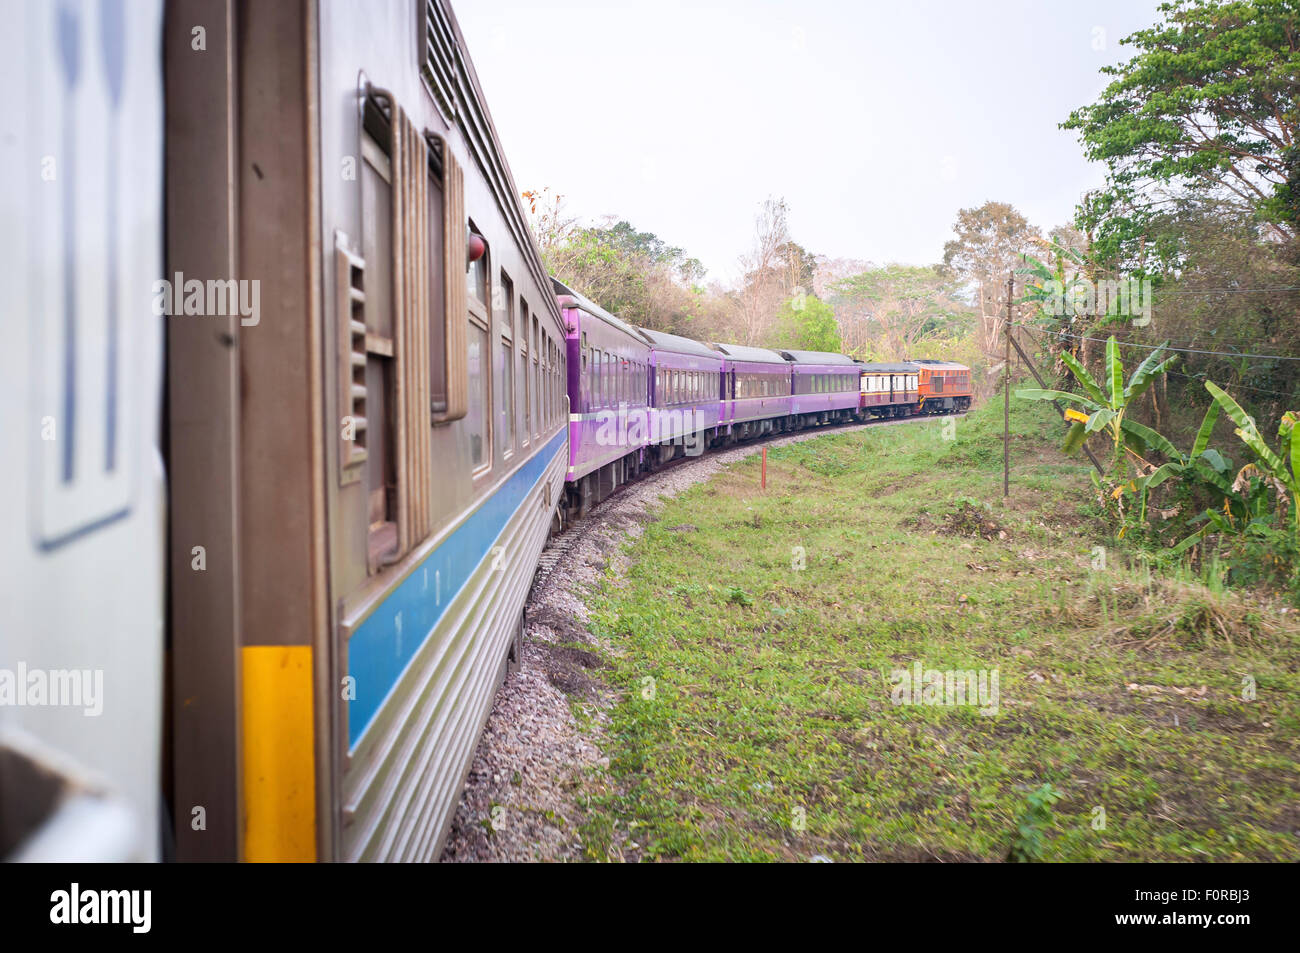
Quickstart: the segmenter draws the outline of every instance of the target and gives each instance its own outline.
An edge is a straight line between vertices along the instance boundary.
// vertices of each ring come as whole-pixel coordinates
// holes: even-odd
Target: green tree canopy
[[[830,306],[814,296],[788,298],[781,306],[763,342],[765,347],[816,351],[837,352],[841,351],[841,339],[834,313]]]
[[[1143,268],[1148,251],[1145,228],[1150,218],[1171,196],[1196,195],[1248,209],[1279,239],[1290,240],[1295,230],[1296,134],[1300,119],[1300,4],[1295,0],[1176,0],[1160,6],[1162,21],[1121,41],[1138,51],[1128,62],[1102,70],[1114,78],[1096,103],[1074,111],[1061,127],[1078,131],[1088,157],[1107,165],[1107,186],[1085,200],[1079,222],[1092,236],[1100,259],[1119,268]]]

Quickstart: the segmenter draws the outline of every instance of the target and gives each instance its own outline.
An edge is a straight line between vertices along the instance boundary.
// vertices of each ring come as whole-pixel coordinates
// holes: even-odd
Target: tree
[[[608,219],[600,226],[581,226],[563,213],[562,197],[545,191],[522,193],[529,205],[533,228],[548,272],[626,321],[654,329],[695,336],[706,335],[721,324],[719,307],[705,308],[701,284],[706,272],[701,262],[649,232],[638,231],[629,221]],[[696,316],[706,312],[712,320],[708,327],[701,327]]]
[[[813,296],[798,296],[786,300],[779,309],[763,341],[764,346],[771,348],[834,352],[840,352],[842,344],[834,313],[830,306]]]
[[[1230,203],[1261,218],[1276,240],[1288,241],[1295,235],[1294,196],[1296,135],[1300,124],[1300,6],[1293,0],[1174,0],[1159,7],[1164,20],[1121,41],[1139,51],[1126,63],[1102,70],[1114,78],[1096,103],[1073,111],[1061,128],[1077,130],[1088,158],[1107,164],[1107,186],[1089,197],[1080,210],[1080,223],[1092,236],[1102,258],[1118,267],[1141,269],[1145,262],[1147,226],[1151,216],[1172,198],[1183,194]]]
[[[762,339],[782,300],[786,296],[783,267],[787,259],[782,253],[791,243],[788,228],[788,208],[784,200],[768,198],[762,205],[755,221],[754,243],[750,250],[740,258],[742,273],[742,285],[737,299],[739,323],[738,332],[744,344],[755,345]]]
[[[1038,230],[1010,204],[990,201],[979,207],[960,210],[954,228],[956,238],[945,244],[943,266],[947,273],[971,284],[975,288],[977,309],[980,317],[980,345],[987,355],[997,353],[1006,318],[1007,293],[1006,281],[1020,266],[1024,255],[1038,247],[1042,240]],[[1013,301],[1018,294],[1013,290]]]
[[[885,357],[896,361],[915,355],[918,344],[969,325],[971,308],[959,300],[960,289],[958,281],[941,273],[937,267],[892,264],[878,268],[872,268],[839,280],[831,285],[831,297],[848,352],[858,356]]]

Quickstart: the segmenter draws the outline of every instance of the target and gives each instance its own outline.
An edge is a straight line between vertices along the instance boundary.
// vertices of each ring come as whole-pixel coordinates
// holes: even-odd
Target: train
[[[547,274],[457,21],[447,0],[293,0],[138,0],[87,5],[0,1],[9,28],[0,44],[22,86],[3,103],[7,189],[4,250],[12,264],[0,391],[15,410],[10,465],[0,469],[0,569],[0,857],[13,860],[192,861],[425,861],[437,859],[498,686],[521,657],[525,605],[545,541],[628,480],[678,457],[769,434],[852,420],[960,411],[970,404],[970,369],[932,360],[868,365],[843,355],[699,342],[626,323]]]
[[[569,458],[562,521],[576,521],[620,486],[672,460],[769,434],[799,431],[809,427],[889,417],[958,413],[968,409],[972,398],[970,368],[961,364],[930,359],[870,364],[839,353],[764,348],[719,342],[707,343],[624,322],[559,279],[552,278],[566,332]]]

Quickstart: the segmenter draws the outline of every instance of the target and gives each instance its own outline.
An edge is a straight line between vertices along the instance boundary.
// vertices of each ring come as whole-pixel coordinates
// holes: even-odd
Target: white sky
[[[939,260],[959,208],[1007,200],[1043,229],[1069,221],[1080,194],[1102,182],[1102,168],[1085,162],[1074,134],[1056,128],[1072,108],[1092,102],[1106,83],[1098,68],[1132,55],[1118,40],[1155,22],[1157,0],[858,0],[738,0],[731,2],[524,0],[452,0],[518,188],[560,192],[567,212],[591,223],[612,213],[701,259],[714,279],[730,282],[738,275],[737,257],[751,245],[758,204],[770,195],[788,200],[792,236],[812,253],[882,262],[930,263]]]

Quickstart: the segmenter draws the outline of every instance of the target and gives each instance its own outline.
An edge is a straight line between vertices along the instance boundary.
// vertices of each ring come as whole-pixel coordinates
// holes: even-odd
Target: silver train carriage
[[[6,596],[0,674],[18,669],[103,671],[102,716],[95,722],[73,709],[0,707],[0,804],[6,857],[85,857],[200,860],[436,860],[496,689],[519,645],[526,595],[562,492],[568,454],[563,324],[455,18],[444,0],[249,2],[173,0],[165,4],[7,5],[18,28],[3,41],[32,87],[5,103],[32,138],[4,151],[17,181],[39,174],[46,152],[59,163],[59,185],[18,190],[16,219],[32,226],[39,241],[8,232],[9,259],[26,263],[5,322],[19,324],[2,385],[23,415],[18,466],[4,468]],[[108,831],[101,851],[85,831]]]

